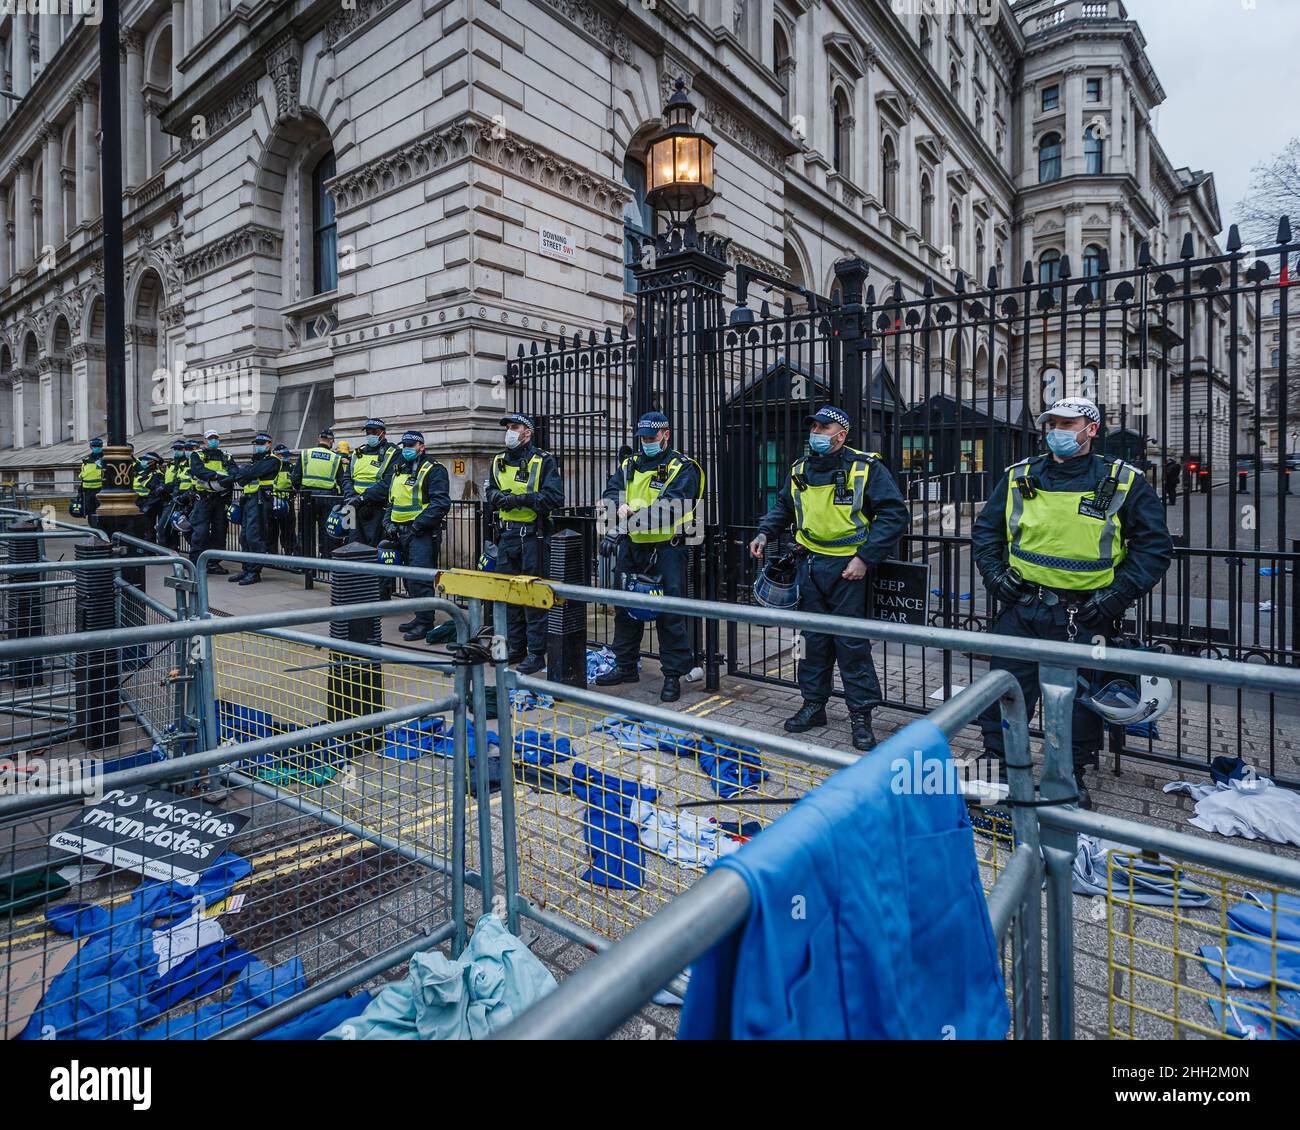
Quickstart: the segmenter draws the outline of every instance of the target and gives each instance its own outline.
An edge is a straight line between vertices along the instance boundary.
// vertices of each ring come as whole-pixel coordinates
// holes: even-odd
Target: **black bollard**
[[[7,608],[0,609],[6,629],[5,636],[11,639],[28,639],[45,635],[45,593],[53,590],[40,587],[40,582],[48,578],[38,573],[11,574],[5,587],[8,591]],[[0,543],[0,552],[7,552],[8,561],[15,564],[37,562],[40,558],[39,523],[24,519],[12,521],[6,532],[15,535],[30,533],[34,536]],[[17,686],[33,686],[43,684],[45,663],[43,659],[15,660],[10,666],[9,679]]]
[[[328,680],[328,721],[357,717],[384,709],[383,671],[381,663],[331,650]],[[333,574],[330,590],[332,608],[379,601],[381,578],[375,575],[340,571]],[[382,624],[380,618],[330,621],[330,637],[335,640],[379,646],[382,642]],[[351,543],[338,548],[332,556],[339,561],[375,561],[376,548],[360,543]],[[353,752],[382,752],[384,739],[383,730],[372,730],[357,735],[352,744]]]
[[[95,750],[117,745],[120,733],[120,651],[114,648],[76,653],[75,657],[76,723],[80,736],[87,749]],[[110,545],[99,539],[88,539],[74,543],[75,560],[104,560],[106,568],[81,570],[76,573],[75,582],[77,633],[115,629],[116,609],[113,561]]]
[[[547,676],[550,681],[586,688],[586,602],[568,600],[553,606],[547,614]],[[585,538],[574,529],[562,529],[552,535],[549,542],[549,578],[558,582],[581,585],[589,574],[585,559]]]

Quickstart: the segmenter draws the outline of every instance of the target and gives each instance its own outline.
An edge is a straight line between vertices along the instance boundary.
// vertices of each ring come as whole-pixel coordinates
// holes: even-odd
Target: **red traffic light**
[[[1187,468],[1190,473],[1196,473],[1199,466],[1197,462],[1190,462],[1187,464]]]

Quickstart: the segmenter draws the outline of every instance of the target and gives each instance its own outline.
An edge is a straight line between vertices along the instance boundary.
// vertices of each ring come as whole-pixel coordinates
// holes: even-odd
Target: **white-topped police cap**
[[[382,419],[374,418],[368,418],[363,425],[363,430],[381,430],[386,431],[386,424]]]
[[[272,437],[268,434],[264,432],[258,432],[253,438],[254,443],[272,443]]]
[[[534,420],[526,414],[516,412],[514,413],[508,413],[499,420],[500,425],[518,424],[535,431]]]
[[[334,430],[330,427],[326,427],[321,430],[319,434],[319,438],[327,438],[334,439]]]
[[[286,454],[290,454],[290,450],[287,445],[280,443],[273,446],[272,453],[277,455]]]
[[[426,442],[423,435],[420,431],[410,430],[404,433],[401,439],[402,445]]]
[[[1063,418],[1074,418],[1085,417],[1091,422],[1100,424],[1101,420],[1100,413],[1097,407],[1091,400],[1084,398],[1063,398],[1055,402],[1045,411],[1037,417],[1037,424],[1041,426],[1052,416]]]
[[[204,438],[220,438],[220,433],[213,429],[208,429],[204,434]]]
[[[655,435],[660,431],[668,429],[670,425],[668,418],[664,413],[656,411],[646,413],[639,418],[635,432],[638,437],[646,437]]]
[[[830,405],[825,405],[812,415],[805,418],[808,423],[816,422],[830,424],[847,429],[850,427],[850,418],[843,410]]]

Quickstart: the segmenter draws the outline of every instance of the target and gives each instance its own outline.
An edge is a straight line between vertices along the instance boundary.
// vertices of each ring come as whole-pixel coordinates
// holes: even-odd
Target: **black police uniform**
[[[383,526],[388,537],[394,534],[400,547],[402,565],[434,570],[437,566],[444,522],[450,510],[449,476],[445,467],[427,452],[412,462],[405,460],[399,452],[390,463],[383,478],[365,493],[372,500],[382,490],[388,502],[383,512]],[[413,502],[423,508],[412,521],[393,523],[393,486],[395,478],[411,475],[413,487],[419,490]],[[431,612],[421,612],[409,623],[408,634],[422,633],[434,625],[435,615]],[[434,584],[429,581],[407,579],[407,591],[414,597],[434,596]],[[427,463],[431,469],[421,477],[419,469]]]
[[[77,489],[82,508],[82,515],[88,526],[94,527],[97,523],[93,520],[98,508],[98,495],[102,489],[103,475],[103,461],[102,448],[97,454],[93,449],[81,459],[77,477]],[[91,464],[97,465],[98,477],[101,487],[86,486],[82,469]]]
[[[502,574],[544,576],[547,564],[543,535],[549,514],[564,505],[564,489],[557,459],[530,443],[513,449],[506,449],[494,458],[485,499],[489,511],[495,515],[501,510],[529,509],[538,515],[533,521],[506,521],[496,517],[497,572]],[[547,611],[510,604],[508,608],[508,647],[510,662],[518,662],[528,655],[545,656]],[[510,477],[526,484],[529,478],[529,465],[535,455],[541,457],[537,490],[511,494],[492,484]]]
[[[632,473],[667,474],[668,466],[676,460],[684,465],[657,496],[666,516],[661,522],[652,513],[644,521],[648,527],[670,528],[672,514],[680,514],[700,500],[704,473],[697,462],[679,451],[671,449],[650,457],[638,446],[637,452],[619,465],[608,481],[601,498],[616,507],[626,499],[628,485],[624,468],[630,464]],[[665,596],[687,596],[690,548],[681,533],[668,540],[660,542],[635,542],[628,536],[619,539],[615,568],[619,577],[651,572],[661,577]],[[655,621],[661,668],[665,678],[679,678],[689,673],[695,663],[686,616],[660,614]],[[635,673],[646,623],[630,618],[621,607],[616,612],[613,646],[619,672]]]
[[[179,547],[179,533],[172,527],[172,517],[181,504],[179,471],[183,465],[189,465],[189,452],[182,447],[173,449],[173,456],[171,462],[163,468],[162,487],[164,499],[156,518],[154,536],[156,544],[172,549]]]
[[[1142,476],[1137,474],[1118,513],[1126,557],[1116,568],[1113,584],[1102,593],[1114,596],[1120,612],[1153,589],[1166,572],[1172,558],[1172,544],[1161,499]],[[1070,637],[1069,609],[1084,604],[1095,591],[1073,592],[1035,587],[1030,604],[1007,603],[992,626],[993,633],[1067,643]],[[1006,511],[1009,469],[998,477],[972,531],[972,551],[975,564],[990,589],[1009,567]],[[1113,460],[1088,452],[1059,462],[1049,453],[1030,460],[1026,471],[1034,489],[1067,492],[1093,491],[1110,476]],[[1073,712],[1072,753],[1077,773],[1088,765],[1096,765],[1104,734],[1101,717],[1076,702]],[[1027,712],[1032,716],[1040,696],[1037,663],[994,657],[989,667],[1011,672],[1022,688]],[[994,705],[979,718],[986,752],[1001,759],[1004,755],[1000,712]],[[1089,644],[1095,634],[1113,635],[1113,624],[1087,626],[1076,619],[1076,642]],[[1079,521],[1094,520],[1081,515]]]
[[[142,461],[138,476],[138,485],[146,491],[143,495],[137,490],[137,501],[141,514],[140,524],[142,537],[148,538],[153,534],[161,511],[164,509],[167,499],[167,489],[164,483],[164,468],[160,459],[150,459],[147,463]]]
[[[228,452],[220,448],[214,450],[204,447],[190,454],[190,474],[198,486],[195,492],[196,498],[191,512],[190,559],[196,563],[201,552],[210,549],[225,548],[229,523],[226,511],[229,495],[228,477],[238,469],[238,464]],[[222,466],[219,472],[204,465],[204,459],[217,462]],[[222,573],[226,571],[220,564],[213,564],[212,571]],[[218,490],[209,489],[209,484],[220,484]]]
[[[290,474],[292,487],[298,493],[300,520],[300,551],[319,557],[329,557],[338,542],[326,532],[326,522],[333,507],[340,499],[341,481],[347,470],[348,460],[338,453],[339,463],[335,469],[332,485],[326,489],[303,485],[303,464],[305,452],[315,448],[309,448],[299,452],[293,463]],[[315,544],[312,548],[306,545],[308,529],[312,529]],[[333,442],[333,434],[331,430],[327,435]],[[331,442],[331,452],[335,448]],[[323,433],[321,439],[328,437]]]
[[[359,444],[345,462],[341,474],[341,488],[345,497],[360,498],[360,502],[355,504],[356,512],[356,527],[348,540],[376,547],[382,536],[384,503],[365,499],[366,492],[381,481],[386,471],[394,461],[401,460],[400,447],[382,438],[378,445],[371,447]],[[379,474],[373,483],[360,483],[356,481],[357,465],[363,460],[368,462],[372,459],[378,463]],[[366,422],[367,429],[374,426],[371,422]]]
[[[865,458],[870,462],[862,510],[870,524],[867,539],[854,554],[870,567],[891,557],[910,522],[909,511],[890,472],[878,458],[843,445],[838,451],[822,455],[812,453],[804,461],[804,475],[809,486],[825,486],[850,477],[855,465]],[[837,661],[850,713],[868,713],[882,702],[882,695],[868,640],[804,631],[804,656],[798,665],[798,679],[804,704],[823,707],[831,695],[834,667]],[[840,576],[853,558],[807,551],[801,546],[796,549],[801,611],[861,618],[865,616],[868,579],[849,581]],[[771,541],[785,535],[798,520],[791,490],[793,479],[789,476],[757,530]]]
[[[272,483],[280,468],[280,458],[269,452],[261,455],[254,455],[251,462],[237,470],[232,476],[233,497],[238,500],[241,508],[241,547],[246,553],[269,554],[271,492],[268,486],[260,487],[256,493],[244,493],[243,486],[256,482]],[[251,584],[260,578],[262,565],[245,563],[237,577],[229,578]]]

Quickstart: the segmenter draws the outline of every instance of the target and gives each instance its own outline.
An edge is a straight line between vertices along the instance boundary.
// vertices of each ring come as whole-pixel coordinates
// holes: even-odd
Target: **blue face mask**
[[[1049,448],[1054,454],[1063,458],[1071,457],[1079,452],[1081,445],[1077,433],[1071,430],[1059,428],[1053,428],[1047,434],[1047,443]]]
[[[378,447],[380,440],[378,435],[366,435],[365,445],[370,448]]]
[[[419,453],[417,449],[413,447],[402,447],[402,456],[405,461],[413,461],[418,458]]]
[[[830,436],[817,433],[812,433],[809,438],[809,444],[810,448],[814,453],[821,454],[825,454],[831,452],[833,440]]]
[[[641,446],[643,453],[648,457],[656,457],[662,452],[662,444],[656,441],[642,441]]]
[[[268,449],[265,445],[255,445],[253,449],[254,453],[258,455],[263,455],[267,453]]]
[[[208,449],[217,449],[219,445],[219,438],[209,438],[206,442]]]

